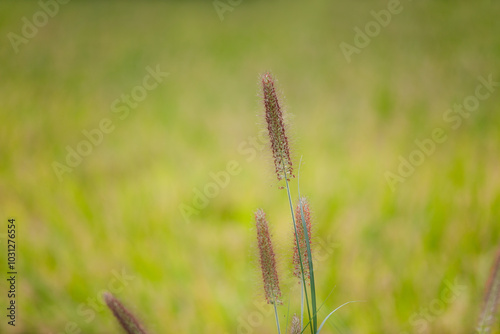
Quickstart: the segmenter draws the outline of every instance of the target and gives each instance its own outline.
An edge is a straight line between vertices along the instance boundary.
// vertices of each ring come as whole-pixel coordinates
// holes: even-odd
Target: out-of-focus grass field
[[[320,304],[336,286],[320,313],[320,319],[345,301],[365,300],[340,309],[325,328],[323,333],[471,333],[475,327],[484,287],[499,241],[500,200],[499,87],[455,130],[442,119],[445,111],[474,93],[480,76],[500,81],[500,6],[495,1],[403,1],[403,9],[349,64],[340,51],[340,42],[353,43],[355,29],[374,19],[369,13],[387,8],[387,1],[337,2],[273,2],[244,0],[220,20],[211,2],[70,2],[15,53],[7,37],[8,32],[21,33],[23,15],[30,19],[41,8],[34,2],[0,4],[0,152],[1,272],[6,273],[5,235],[8,216],[17,218],[18,272],[17,327],[6,325],[6,283],[2,278],[0,333],[111,333],[119,330],[110,312],[100,304],[100,294],[112,284],[120,291],[115,294],[155,333],[275,333],[274,315],[258,310],[263,298],[256,262],[252,212],[259,206],[265,209],[272,224],[282,268],[282,281],[287,281],[291,248],[291,225],[285,192],[276,188],[269,150],[260,150],[254,159],[237,150],[261,129],[258,75],[269,69],[277,76],[291,119],[294,158],[302,157],[301,192],[309,197],[314,211],[318,252],[316,276]],[[417,148],[413,140],[429,138],[436,127],[443,128],[448,138],[393,193],[383,173],[397,170],[400,155],[406,157]],[[65,163],[67,145],[74,148],[85,138],[81,131],[95,129],[103,118],[110,118],[116,128],[60,182],[52,168],[53,161]],[[122,120],[111,109],[112,102],[142,83],[147,68],[157,66],[171,74]],[[242,170],[188,222],[181,216],[180,205],[192,205],[195,189],[202,189],[234,159]],[[123,271],[134,279],[116,284],[113,271]],[[446,281],[462,286],[451,298]],[[288,297],[280,310],[283,327]],[[289,312],[299,312],[295,295]]]

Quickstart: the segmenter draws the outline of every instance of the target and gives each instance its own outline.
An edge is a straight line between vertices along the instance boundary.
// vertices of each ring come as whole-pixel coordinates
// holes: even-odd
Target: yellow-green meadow
[[[260,75],[269,70],[276,77],[287,116],[295,173],[301,158],[300,192],[308,197],[312,213],[316,287],[320,320],[346,301],[360,301],[337,310],[320,333],[474,333],[490,269],[500,243],[500,4],[491,1],[465,2],[392,0],[371,2],[291,1],[123,1],[44,0],[0,3],[0,220],[0,273],[1,333],[114,333],[120,330],[101,295],[110,290],[153,333],[277,333],[272,306],[266,304],[257,257],[254,213],[257,207],[265,209],[276,248],[283,304],[279,309],[283,334],[287,319],[300,312],[300,293],[293,275],[293,230],[286,190],[278,189],[272,155],[265,133]],[[8,298],[8,218],[16,219],[16,298]],[[8,324],[9,300],[16,300],[16,326]],[[289,181],[296,203],[298,178]],[[498,320],[492,333],[500,333]]]

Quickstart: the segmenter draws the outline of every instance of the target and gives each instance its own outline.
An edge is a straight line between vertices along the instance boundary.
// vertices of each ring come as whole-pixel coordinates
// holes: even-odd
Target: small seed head
[[[310,245],[312,248],[311,233],[311,229],[312,225],[309,204],[306,197],[300,198],[295,211],[295,221],[298,238],[298,242],[300,250],[300,256],[302,259],[302,266],[304,270],[304,277],[307,282],[310,278],[310,275],[306,240],[302,221],[302,217],[301,206],[302,208],[307,230],[307,236],[309,240]],[[294,252],[293,257],[294,271],[294,275],[302,281],[301,270],[301,266],[299,258],[299,252],[297,246],[297,237],[294,233]]]
[[[293,334],[300,334],[301,332],[300,322],[299,317],[295,314],[294,314],[291,321],[290,332],[288,333]]]
[[[132,313],[125,308],[118,299],[114,297],[111,293],[107,292],[103,295],[104,300],[109,308],[124,330],[129,334],[146,334],[145,330],[139,322],[132,314]]]
[[[260,258],[259,257],[262,273],[263,281],[266,300],[269,304],[273,304],[275,300],[279,304],[281,304],[281,293],[279,285],[279,281],[275,256],[273,249],[266,216],[263,210],[259,209],[255,212],[255,216],[257,235],[257,239]]]

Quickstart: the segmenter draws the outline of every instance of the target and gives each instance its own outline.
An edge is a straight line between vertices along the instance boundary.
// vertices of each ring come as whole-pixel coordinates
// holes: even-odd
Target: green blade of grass
[[[344,306],[351,303],[358,302],[363,302],[361,301],[350,301],[341,305],[335,309],[330,313],[328,315],[323,321],[320,326],[317,332],[315,333],[319,333],[326,322],[331,315],[332,315],[338,310]]]
[[[280,327],[279,319],[278,314],[277,308],[276,303],[277,305],[276,299],[273,295],[273,303],[275,315],[277,325],[278,333],[279,334],[281,334]]]
[[[299,239],[295,221],[295,215],[294,217],[293,207],[287,175],[285,174],[284,176],[286,184],[287,193],[290,207],[295,236],[299,259],[303,259],[302,258],[300,250]],[[309,324],[311,321],[311,315],[308,297],[307,293],[307,289],[304,289],[309,320]],[[302,277],[302,281],[305,287],[305,282],[304,271],[303,267],[302,260],[299,261],[300,264]],[[316,333],[315,332],[314,328],[312,326],[311,329],[312,334]],[[284,161],[282,158],[283,169],[285,165]]]
[[[308,259],[311,289],[311,300],[313,312],[312,322],[312,326],[315,334],[317,330],[317,317],[316,300],[316,296],[314,274],[312,256],[309,238],[303,210],[303,207],[299,199],[299,204],[301,213],[301,219],[304,232],[304,238],[306,241],[307,251],[307,255]],[[299,163],[298,176],[298,194],[301,199],[300,190],[300,172],[302,156]]]

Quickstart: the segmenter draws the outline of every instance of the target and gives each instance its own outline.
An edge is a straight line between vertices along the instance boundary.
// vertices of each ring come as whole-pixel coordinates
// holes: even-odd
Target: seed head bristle
[[[257,239],[260,258],[259,257],[262,273],[265,295],[268,304],[273,304],[275,300],[278,304],[282,304],[280,299],[281,294],[275,256],[269,231],[268,224],[265,213],[262,209],[258,209],[255,213],[255,218],[257,234]]]
[[[290,151],[287,137],[285,131],[285,126],[283,118],[283,112],[281,109],[278,99],[273,78],[270,73],[265,73],[262,77],[263,95],[265,110],[265,116],[275,167],[278,180],[293,178],[293,167],[290,155]]]
[[[115,317],[123,328],[128,334],[146,334],[145,330],[139,322],[132,314],[132,313],[125,308],[118,299],[108,292],[103,293],[103,297],[108,307],[112,312]]]
[[[299,317],[295,314],[294,314],[291,321],[290,332],[288,333],[293,334],[300,334],[301,332],[300,321]]]
[[[484,334],[490,333],[491,329],[494,325],[497,314],[498,308],[500,301],[500,249],[497,253],[495,261],[491,269],[490,275],[486,285],[485,293],[483,303],[483,307],[481,312],[477,329],[477,333]]]
[[[309,204],[306,197],[300,198],[295,211],[295,221],[298,238],[298,242],[300,249],[300,255],[302,258],[302,266],[304,270],[304,277],[307,282],[310,278],[310,275],[308,258],[307,245],[304,232],[302,221],[302,217],[301,206],[302,208],[306,225],[309,243],[312,244],[311,237],[311,229],[312,225]],[[294,271],[294,275],[300,280],[302,279],[301,270],[301,265],[299,259],[299,252],[297,246],[297,237],[294,233],[294,252],[293,257]]]

